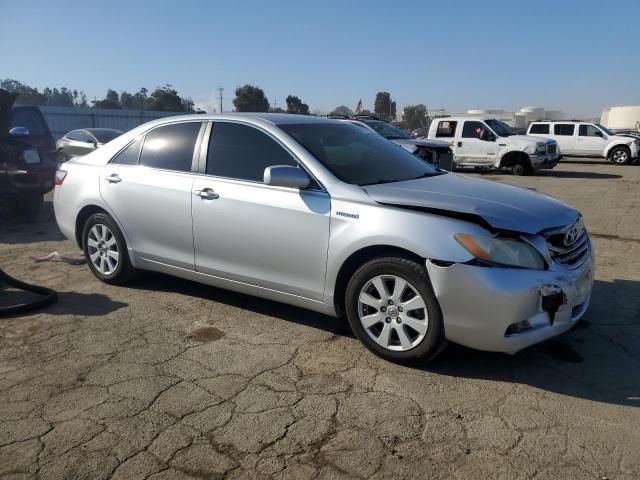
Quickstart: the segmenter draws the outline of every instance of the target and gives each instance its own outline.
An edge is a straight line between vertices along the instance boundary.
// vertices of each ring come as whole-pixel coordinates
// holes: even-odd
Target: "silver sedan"
[[[316,117],[278,114],[224,114],[166,118],[142,125],[89,154],[65,163],[57,173],[54,203],[57,221],[63,233],[84,249],[90,270],[104,283],[125,284],[140,270],[151,270],[311,309],[329,315],[345,317],[356,335],[373,353],[397,362],[425,362],[435,357],[449,341],[484,350],[514,352],[570,329],[587,310],[592,287],[594,263],[590,240],[579,212],[557,200],[534,191],[471,178],[439,170],[373,132],[344,122]]]

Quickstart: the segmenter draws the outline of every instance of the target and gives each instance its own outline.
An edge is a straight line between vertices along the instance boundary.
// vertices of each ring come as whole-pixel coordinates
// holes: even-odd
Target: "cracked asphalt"
[[[553,171],[522,179],[492,172],[481,177],[532,187],[566,200],[584,213],[598,258],[593,302],[584,320],[567,334],[509,357],[452,346],[434,362],[420,369],[389,364],[366,351],[340,321],[296,308],[150,273],[126,289],[100,284],[85,266],[31,262],[28,257],[56,251],[75,255],[75,248],[57,230],[50,202],[35,223],[19,223],[0,212],[0,267],[21,279],[59,290],[59,302],[38,312],[16,318],[0,319],[0,479],[184,479],[188,478],[325,479],[332,478],[529,479],[639,479],[640,470],[640,166],[618,167],[594,160],[564,162]],[[0,305],[16,300],[22,293],[0,288]]]

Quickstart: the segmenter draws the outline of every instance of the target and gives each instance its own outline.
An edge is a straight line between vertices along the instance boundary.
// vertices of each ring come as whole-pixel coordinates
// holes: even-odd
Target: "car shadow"
[[[108,296],[96,293],[58,292],[58,297],[57,301],[48,306],[21,314],[8,316],[0,318],[0,320],[3,320],[41,313],[57,316],[66,315],[72,315],[92,317],[107,315],[128,306],[126,303],[111,300]],[[32,301],[41,298],[39,295],[21,290],[7,289],[0,287],[0,308]]]
[[[591,305],[586,316],[570,332],[512,355],[479,351],[452,344],[434,361],[422,367],[406,367],[449,376],[527,384],[548,391],[600,402],[640,407],[640,377],[637,373],[640,354],[640,342],[629,335],[637,334],[640,323],[640,296],[633,292],[640,291],[640,282],[617,280],[613,282],[595,281]],[[354,337],[346,321],[303,309],[160,274],[148,273],[130,286],[135,289],[179,293],[213,301],[343,336]],[[627,335],[623,328],[630,330]]]
[[[27,244],[36,242],[51,241],[61,241],[65,239],[64,235],[60,231],[57,225],[53,208],[53,202],[50,200],[45,200],[41,210],[35,218],[27,220],[14,216],[9,209],[0,207],[0,243],[11,244]]]

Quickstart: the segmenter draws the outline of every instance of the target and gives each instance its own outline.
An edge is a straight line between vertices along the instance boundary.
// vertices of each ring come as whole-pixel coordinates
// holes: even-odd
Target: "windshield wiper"
[[[402,180],[392,179],[381,179],[376,181],[363,184],[360,184],[360,186],[378,185],[379,184],[393,183],[401,181]]]
[[[425,173],[419,176],[409,179],[410,180],[414,180],[418,179],[431,177],[440,175],[443,173],[435,172],[425,172]]]

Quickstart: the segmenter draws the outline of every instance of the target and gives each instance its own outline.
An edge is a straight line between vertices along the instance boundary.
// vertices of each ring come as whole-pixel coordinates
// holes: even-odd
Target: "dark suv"
[[[53,189],[57,160],[54,141],[47,124],[41,112],[37,107],[27,106],[12,107],[17,95],[0,88],[0,206],[8,206],[16,215],[29,218],[35,216],[42,206],[44,194]]]

